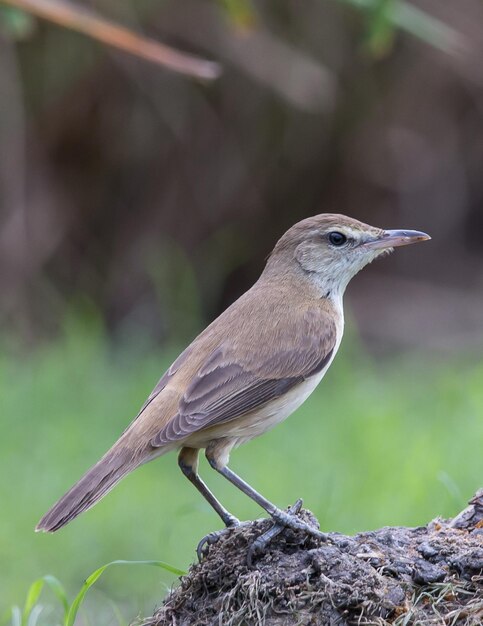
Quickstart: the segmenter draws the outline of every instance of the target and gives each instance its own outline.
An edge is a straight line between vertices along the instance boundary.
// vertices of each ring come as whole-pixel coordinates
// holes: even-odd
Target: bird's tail
[[[132,449],[129,450],[122,438],[106,453],[102,459],[89,470],[45,515],[37,525],[36,531],[55,532],[80,514],[90,508],[105,495],[128,473],[151,458],[141,454],[133,455]]]

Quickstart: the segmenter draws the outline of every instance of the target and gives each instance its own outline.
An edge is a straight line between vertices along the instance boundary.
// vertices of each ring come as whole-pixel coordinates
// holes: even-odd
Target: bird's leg
[[[320,531],[316,528],[305,522],[295,515],[282,510],[277,507],[254,489],[227,466],[228,456],[223,448],[220,449],[216,443],[207,447],[206,452],[207,460],[214,469],[226,478],[239,489],[253,500],[262,508],[280,525],[296,530],[301,530],[314,537],[326,541],[330,540],[329,535]]]
[[[234,528],[240,526],[240,521],[227,510],[223,506],[210,490],[198,474],[198,458],[199,450],[187,447],[183,447],[180,451],[178,458],[178,463],[182,472],[199,491],[221,518],[227,528],[210,533],[202,538],[197,547],[197,551],[198,559],[201,561],[206,548],[211,545],[217,542],[222,535],[226,533],[228,529]]]
[[[217,513],[227,527],[234,527],[239,525],[240,521],[227,510],[219,501],[200,477],[198,474],[198,458],[199,450],[187,447],[183,447],[180,451],[178,458],[178,463],[180,468],[183,473],[198,490]]]

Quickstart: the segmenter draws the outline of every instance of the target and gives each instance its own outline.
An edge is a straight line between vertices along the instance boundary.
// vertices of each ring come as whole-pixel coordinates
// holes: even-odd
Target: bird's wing
[[[163,375],[158,382],[140,409],[134,421],[141,415],[148,406],[163,390],[182,365],[185,363],[192,351],[192,345],[190,345],[182,352]]]
[[[194,373],[179,403],[177,412],[161,429],[151,441],[152,446],[158,447],[180,440],[201,429],[232,420],[258,408],[276,399],[301,382],[322,370],[329,361],[336,343],[336,326],[332,317],[321,309],[305,311],[301,320],[292,328],[293,321],[288,322],[285,329],[273,328],[257,333],[258,337],[252,337],[249,345],[226,338],[210,352],[209,356]]]

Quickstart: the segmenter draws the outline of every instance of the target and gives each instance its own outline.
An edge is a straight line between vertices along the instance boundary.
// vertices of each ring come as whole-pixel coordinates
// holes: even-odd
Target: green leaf
[[[390,2],[386,2],[379,0],[339,0],[360,9],[373,13],[382,7],[384,11],[384,17],[389,23],[438,48],[447,52],[454,52],[461,48],[462,43],[460,34],[441,20],[403,0],[394,0]]]
[[[394,3],[394,0],[379,0],[374,8],[370,13],[368,39],[367,45],[372,55],[379,58],[387,54],[390,50],[393,44],[395,27],[390,18],[389,13]]]
[[[69,609],[69,604],[66,591],[64,587],[57,578],[51,575],[45,575],[43,578],[47,585],[56,596],[59,600],[62,605],[64,613],[64,616],[66,616]]]
[[[32,583],[28,591],[26,600],[23,612],[22,623],[26,624],[28,618],[33,608],[37,602],[42,590],[45,581],[41,578]]]
[[[144,561],[138,561],[116,560],[105,565],[94,571],[85,581],[80,591],[75,598],[71,605],[65,620],[65,626],[73,626],[80,607],[88,590],[91,588],[104,572],[105,570],[114,565],[147,565],[159,567],[177,575],[183,575],[187,573],[166,563],[161,561],[150,560]]]
[[[22,626],[26,625],[33,610],[38,601],[44,585],[48,586],[59,600],[64,610],[64,620],[65,620],[69,609],[69,605],[65,589],[58,579],[51,575],[45,575],[32,583],[28,591],[26,600],[21,620]]]

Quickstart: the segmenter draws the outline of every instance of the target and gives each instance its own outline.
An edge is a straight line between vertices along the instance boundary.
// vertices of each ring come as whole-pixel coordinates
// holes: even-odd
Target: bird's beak
[[[374,239],[364,242],[363,246],[372,249],[381,249],[392,248],[411,244],[423,241],[429,240],[432,238],[427,234],[421,231],[409,230],[385,230],[382,235]]]

